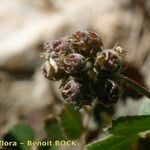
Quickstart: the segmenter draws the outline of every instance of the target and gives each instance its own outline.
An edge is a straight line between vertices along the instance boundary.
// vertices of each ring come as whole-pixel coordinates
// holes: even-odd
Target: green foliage
[[[26,143],[29,140],[33,140],[35,139],[35,135],[33,130],[28,125],[24,123],[17,123],[19,124],[15,125],[3,139],[6,141],[13,141],[17,142],[17,147],[11,147],[11,149],[24,150],[30,150],[31,148],[32,147],[28,147]],[[20,144],[20,143],[24,143],[25,144]]]
[[[82,118],[80,113],[78,112],[80,111],[75,110],[73,106],[71,105],[66,105],[64,109],[61,114],[61,124],[65,132],[65,133],[69,139],[74,139],[79,138],[83,131]]]
[[[45,130],[47,134],[47,139],[51,141],[60,140],[65,140],[69,139],[69,140],[73,139],[80,138],[80,137],[83,132],[82,118],[80,112],[74,109],[73,105],[70,105],[66,104],[60,115],[60,118],[54,117],[56,116],[51,116],[46,119],[45,124]],[[54,150],[58,149],[58,145],[57,147],[51,146],[44,147],[41,146],[37,149],[40,150]]]
[[[112,150],[130,150],[133,145],[133,144],[137,143],[139,138],[140,138],[140,133],[143,132],[150,130],[150,116],[133,116],[128,117],[124,117],[120,118],[115,121],[114,120],[112,126],[109,130],[109,131],[112,135],[111,134],[108,138],[94,142],[86,146],[86,149],[89,150],[99,150],[103,149]]]
[[[53,117],[49,117],[45,122],[45,130],[48,136],[51,140],[56,140],[75,139],[80,137],[83,131],[82,118],[80,112],[74,109],[73,105],[70,105],[66,104],[60,115],[60,118]]]
[[[150,129],[150,116],[130,116],[126,117],[122,117],[113,122],[113,126],[108,130],[114,135],[119,135],[130,136],[134,134],[139,134],[137,133],[142,132]]]
[[[122,136],[111,136],[106,139],[107,140],[98,141],[87,146],[87,149],[90,150],[126,150],[130,149],[131,144],[136,140],[138,136],[131,137],[127,138]]]
[[[45,130],[48,136],[51,140],[62,140],[63,139],[64,141],[65,137],[64,133],[61,127],[61,125],[58,119],[53,117],[49,117],[46,121],[45,124]]]

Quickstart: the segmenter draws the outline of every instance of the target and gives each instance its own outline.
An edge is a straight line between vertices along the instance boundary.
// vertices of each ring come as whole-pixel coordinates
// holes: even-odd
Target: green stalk
[[[122,79],[124,83],[125,84],[129,87],[136,91],[137,92],[149,98],[150,98],[150,90],[147,89],[139,84],[133,80],[129,78],[124,76],[125,75],[119,74],[118,77]]]

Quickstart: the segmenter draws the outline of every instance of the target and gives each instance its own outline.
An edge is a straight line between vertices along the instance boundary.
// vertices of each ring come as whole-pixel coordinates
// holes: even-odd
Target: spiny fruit
[[[97,63],[100,67],[102,71],[109,72],[114,72],[119,70],[120,69],[121,69],[123,62],[121,57],[117,52],[112,49],[107,49],[105,50],[104,50],[100,53],[97,55],[96,61]]]
[[[101,79],[97,81],[96,85],[96,89],[95,89],[97,96],[97,100],[104,105],[107,106],[117,103],[118,100],[122,94],[122,89],[120,85],[115,81],[106,77],[105,79]]]
[[[85,64],[85,57],[80,54],[76,53],[72,53],[70,54],[65,57],[63,62],[64,62],[65,69],[67,73],[71,74],[73,76],[78,74],[81,73],[84,68]]]
[[[64,69],[61,62],[58,58],[52,59],[53,58],[48,58],[50,59],[46,60],[42,67],[43,73],[45,77],[51,80],[56,80],[54,81],[58,80],[62,79],[62,78],[65,74]]]
[[[101,46],[103,46],[102,40],[101,39],[99,35],[95,32],[89,31],[90,32],[86,31],[79,31],[75,33],[70,36],[68,36],[68,41],[69,41],[71,46],[70,46],[72,51],[78,53],[79,53],[85,56],[86,57],[90,56],[91,57],[95,56],[98,51],[101,51]]]
[[[63,53],[64,54],[71,52],[70,49],[70,44],[66,38],[59,38],[61,39],[50,41],[48,41],[44,43],[44,48],[49,57],[56,58],[60,57]]]
[[[70,102],[74,104],[78,109],[85,105],[91,105],[94,99],[96,99],[105,105],[109,105],[113,104],[117,102],[121,94],[121,88],[119,83],[119,86],[114,77],[115,74],[121,72],[124,63],[125,51],[119,46],[117,46],[112,49],[106,49],[102,50],[103,43],[101,37],[97,33],[90,31],[78,31],[68,36],[61,38],[57,40],[49,41],[45,43],[44,48],[46,52],[42,55],[45,61],[42,68],[45,77],[51,80],[62,80],[62,96],[66,102]]]
[[[65,101],[71,102],[75,102],[79,101],[81,97],[80,98],[81,94],[80,96],[81,92],[81,84],[78,82],[72,79],[73,80],[71,80],[68,82],[66,84],[63,88],[62,93],[63,98],[67,100]]]

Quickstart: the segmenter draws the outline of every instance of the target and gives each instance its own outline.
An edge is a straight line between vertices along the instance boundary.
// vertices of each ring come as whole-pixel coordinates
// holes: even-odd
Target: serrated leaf
[[[103,149],[112,150],[128,150],[132,148],[130,147],[136,146],[139,140],[139,138],[141,139],[144,134],[148,133],[148,132],[150,129],[150,116],[132,116],[128,117],[124,117],[120,118],[115,121],[113,121],[112,126],[109,130],[112,134],[112,135],[107,138],[103,140],[94,142],[86,146],[86,149],[89,150],[99,150]]]
[[[61,125],[57,118],[53,117],[50,117],[46,119],[45,124],[45,130],[48,136],[51,140],[62,140],[63,139],[64,141],[65,137],[65,136],[61,127]]]
[[[63,128],[65,132],[65,133],[69,139],[74,139],[79,138],[83,131],[83,128],[81,114],[80,115],[79,111],[75,110],[74,107],[75,106],[70,105],[66,105],[64,109],[61,114],[61,123]]]
[[[15,125],[10,131],[3,139],[6,141],[13,141],[17,142],[17,147],[11,147],[11,149],[24,150],[32,150],[30,149],[32,148],[27,146],[27,141],[29,140],[33,141],[35,139],[35,135],[33,130],[32,130],[30,126],[24,123],[20,123],[16,125]],[[22,143],[24,144],[19,144]]]
[[[132,143],[133,143],[137,140],[138,136],[134,136],[127,138],[123,136],[111,136],[106,139],[99,141],[94,142],[86,146],[85,150],[130,150]]]
[[[112,126],[109,130],[113,135],[121,135],[128,136],[132,135],[137,134],[140,132],[147,131],[145,130],[150,130],[150,114],[148,117],[148,115],[146,116],[134,116],[122,117],[118,119],[115,121],[113,121]]]

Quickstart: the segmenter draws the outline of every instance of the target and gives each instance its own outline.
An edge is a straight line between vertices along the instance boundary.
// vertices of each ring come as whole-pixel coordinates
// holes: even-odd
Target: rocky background
[[[45,79],[41,72],[41,67],[42,61],[40,57],[40,53],[43,52],[43,42],[49,39],[55,39],[78,30],[92,30],[98,32],[102,37],[104,44],[104,48],[112,48],[117,41],[127,52],[127,61],[133,68],[125,72],[136,78],[137,81],[142,79],[142,83],[146,86],[150,88],[150,6],[150,0],[108,0],[110,1],[102,0],[98,1],[88,0],[21,0],[1,0],[0,3],[0,137],[2,137],[14,124],[20,120],[24,120],[30,123],[36,132],[37,133],[37,137],[42,138],[45,134],[43,130],[43,121],[50,113],[57,114],[62,105],[60,99],[59,91],[57,91],[57,85]],[[126,105],[121,101],[116,105],[117,111],[115,117],[126,115],[132,115],[137,114],[142,102],[147,100],[145,98],[141,98],[137,102],[133,98],[128,96]],[[137,72],[140,72],[139,77]]]

